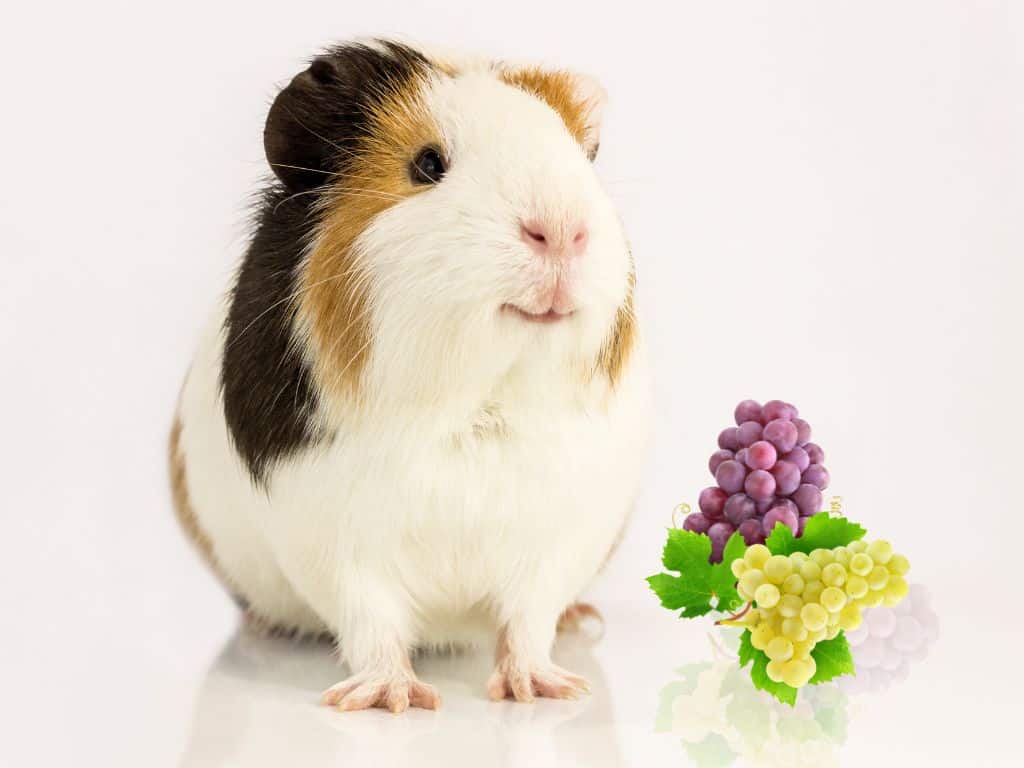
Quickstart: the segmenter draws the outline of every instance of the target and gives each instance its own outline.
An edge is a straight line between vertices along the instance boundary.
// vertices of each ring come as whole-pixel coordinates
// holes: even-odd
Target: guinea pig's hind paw
[[[553,664],[548,664],[542,667],[530,669],[517,668],[507,663],[501,663],[486,683],[489,698],[496,701],[511,697],[520,702],[528,703],[533,701],[535,696],[559,699],[576,699],[582,693],[590,693],[590,688],[586,680]]]
[[[376,707],[385,708],[395,714],[403,712],[411,706],[426,709],[435,710],[439,708],[442,700],[434,687],[420,681],[414,676],[406,672],[399,671],[392,673],[381,673],[356,675],[329,688],[322,694],[321,703],[334,707],[340,711],[352,711]]]

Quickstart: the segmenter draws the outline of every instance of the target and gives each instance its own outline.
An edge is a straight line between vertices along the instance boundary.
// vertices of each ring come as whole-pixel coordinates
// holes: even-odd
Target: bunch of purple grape
[[[819,446],[811,442],[811,428],[793,405],[779,400],[768,401],[763,406],[753,400],[744,400],[736,407],[734,415],[737,426],[724,429],[718,436],[719,449],[710,457],[709,468],[717,484],[704,489],[699,496],[699,511],[689,514],[684,521],[684,529],[708,535],[712,543],[712,562],[720,561],[725,544],[734,531],[739,531],[748,546],[763,542],[779,522],[788,526],[796,536],[802,535],[806,519],[820,511],[822,506],[822,491],[828,487],[829,475],[823,464],[824,454]]]

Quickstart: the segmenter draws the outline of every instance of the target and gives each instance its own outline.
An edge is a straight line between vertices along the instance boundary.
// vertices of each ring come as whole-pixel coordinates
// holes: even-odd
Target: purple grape
[[[790,509],[785,507],[777,506],[769,510],[764,517],[762,521],[762,529],[766,537],[771,534],[777,524],[781,523],[787,526],[794,534],[797,532],[799,524],[799,517]]]
[[[770,498],[774,495],[776,488],[776,482],[774,477],[767,471],[758,469],[751,472],[745,479],[744,488],[748,496],[756,500],[762,500]]]
[[[685,530],[701,534],[706,533],[711,525],[711,521],[706,516],[699,512],[695,512],[690,514],[684,519],[683,528]]]
[[[785,460],[780,460],[769,470],[775,479],[777,487],[776,492],[779,496],[789,496],[798,488],[801,482],[801,473],[797,466],[793,463]]]
[[[736,460],[726,460],[721,463],[716,470],[715,477],[717,483],[720,488],[728,494],[732,494],[738,492],[742,489],[747,474],[747,470],[745,466]]]
[[[701,512],[710,519],[722,519],[723,511],[728,496],[724,491],[717,487],[709,487],[702,490],[699,496],[698,503]]]
[[[726,460],[731,459],[735,456],[731,451],[720,449],[711,455],[708,464],[709,469],[713,477],[719,465]]]
[[[729,538],[736,529],[730,522],[714,522],[708,529],[707,534],[711,541],[712,545],[711,562],[717,562],[721,561],[723,552],[726,544]]]
[[[803,536],[806,524],[806,523],[809,518],[805,516],[800,516],[798,519],[798,527],[797,531],[796,536],[799,537]]]
[[[737,425],[741,425],[745,422],[752,421],[760,423],[762,407],[756,400],[744,400],[738,404],[734,412],[734,417]]]
[[[797,442],[797,446],[802,446],[809,442],[811,437],[811,428],[808,422],[799,418],[795,418],[791,420],[797,428],[798,433]]]
[[[769,441],[777,448],[780,453],[787,453],[793,449],[796,445],[797,437],[797,429],[792,422],[782,419],[775,419],[767,424],[764,428],[763,433],[763,439]]]
[[[802,474],[802,481],[815,486],[824,491],[828,486],[830,478],[829,474],[826,468],[819,464],[811,464]]]
[[[744,459],[745,464],[750,468],[756,470],[769,470],[775,465],[778,455],[775,446],[768,441],[760,440],[747,447]]]
[[[760,439],[763,427],[758,422],[752,421],[748,421],[737,427],[737,434],[740,445],[744,447],[748,447]]]
[[[756,519],[750,519],[739,525],[738,532],[743,536],[745,543],[749,546],[764,542],[765,538],[761,521]]]
[[[736,452],[734,459],[738,462],[746,467],[746,458],[748,454],[748,448],[742,448]]]
[[[769,498],[755,502],[758,516],[763,516],[771,507],[776,505],[777,497],[773,496]]]
[[[816,443],[807,443],[803,448],[807,453],[811,463],[816,464],[823,464],[825,457],[823,450]]]
[[[813,485],[805,483],[800,485],[797,489],[791,496],[792,501],[796,504],[802,516],[811,516],[817,513],[821,509],[823,496],[820,489]]]
[[[775,501],[771,508],[779,508],[791,511],[794,515],[799,516],[800,512],[798,506],[790,499],[780,498]]]
[[[804,448],[799,445],[789,452],[783,455],[782,459],[796,465],[801,474],[810,464],[810,458]]]
[[[747,520],[756,516],[757,512],[756,505],[753,499],[742,493],[737,493],[729,497],[725,504],[724,511],[725,518],[735,525],[739,525]]]
[[[765,403],[762,409],[762,417],[766,425],[774,420],[791,420],[797,416],[797,411],[793,406],[780,400],[772,400]]]
[[[738,429],[735,427],[725,428],[719,435],[718,442],[719,448],[732,451],[737,451],[740,447],[738,439]]]

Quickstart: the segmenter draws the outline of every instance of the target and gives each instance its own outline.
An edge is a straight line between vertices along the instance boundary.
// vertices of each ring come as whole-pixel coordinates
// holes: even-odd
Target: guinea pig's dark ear
[[[264,144],[267,160],[274,172],[287,188],[296,190],[311,189],[326,182],[332,170],[331,161],[338,149],[329,139],[331,128],[328,122],[331,112],[331,92],[339,77],[337,66],[329,55],[314,59],[307,69],[296,76],[276,97],[270,109],[264,131]]]

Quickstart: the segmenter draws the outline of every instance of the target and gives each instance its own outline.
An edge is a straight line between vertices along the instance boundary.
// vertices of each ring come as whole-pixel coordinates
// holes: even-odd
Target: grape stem
[[[738,620],[745,616],[751,608],[753,604],[753,601],[748,601],[744,608],[739,612],[719,620],[714,623],[717,625],[722,625],[739,626]]]

